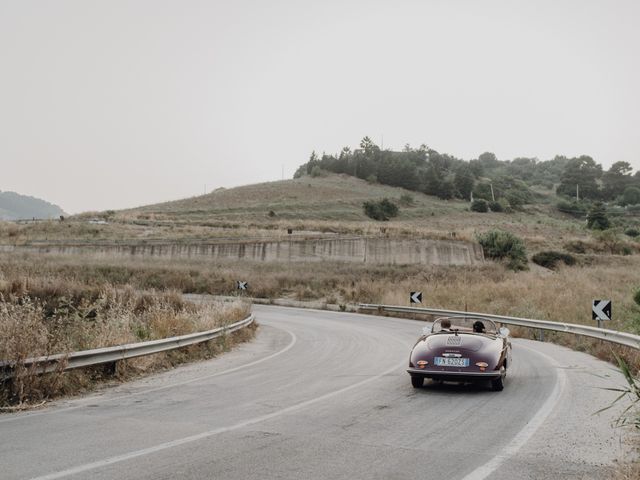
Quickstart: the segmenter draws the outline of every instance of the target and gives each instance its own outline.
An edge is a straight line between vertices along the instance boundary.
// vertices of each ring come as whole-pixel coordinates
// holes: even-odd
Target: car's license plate
[[[455,358],[439,357],[435,357],[435,365],[438,366],[461,367],[469,367],[469,358]]]

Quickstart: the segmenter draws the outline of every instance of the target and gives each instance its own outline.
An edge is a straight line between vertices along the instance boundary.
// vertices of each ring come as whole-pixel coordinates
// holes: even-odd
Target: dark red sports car
[[[508,367],[511,363],[511,343],[508,336],[510,331],[506,328],[498,329],[493,321],[482,317],[460,316],[438,318],[433,324],[429,332],[420,337],[411,352],[408,372],[411,376],[411,381],[414,388],[422,387],[425,378],[441,381],[462,382],[490,382],[493,390],[500,391],[504,389],[504,380]]]

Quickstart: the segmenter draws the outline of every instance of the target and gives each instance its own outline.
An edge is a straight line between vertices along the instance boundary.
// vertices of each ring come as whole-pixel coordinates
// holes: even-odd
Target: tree
[[[618,196],[633,182],[632,169],[631,165],[628,162],[620,161],[614,163],[607,172],[604,173],[602,177],[603,187],[603,197],[607,200],[612,200]]]
[[[483,152],[478,158],[479,163],[485,168],[490,168],[488,169],[494,168],[500,166],[500,162],[497,158],[495,154],[491,152]]]
[[[622,206],[631,205],[635,205],[640,204],[640,188],[629,186],[631,187],[626,187],[623,193],[619,203]]]
[[[605,230],[610,227],[610,223],[606,215],[606,211],[604,205],[600,202],[596,202],[589,211],[587,218],[587,228],[597,230]]]
[[[444,179],[437,185],[436,190],[436,195],[441,199],[446,200],[454,198],[456,190],[453,182],[447,179]]]
[[[466,200],[470,200],[471,192],[473,191],[474,183],[474,176],[472,170],[468,164],[461,164],[456,170],[453,182],[457,191],[461,197]]]
[[[561,182],[556,191],[560,195],[564,195],[570,197],[575,197],[577,187],[579,192],[579,198],[597,199],[601,196],[597,181],[602,175],[602,166],[598,164],[589,156],[582,156],[570,159],[566,165],[561,177]]]
[[[318,165],[319,166],[320,161],[315,151],[312,151],[308,162],[307,163],[306,173],[311,175],[311,172],[314,166]]]

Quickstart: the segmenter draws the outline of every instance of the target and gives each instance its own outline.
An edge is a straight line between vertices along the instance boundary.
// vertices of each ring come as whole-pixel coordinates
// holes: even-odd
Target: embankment
[[[276,262],[340,261],[373,264],[475,265],[484,262],[482,248],[476,243],[464,241],[421,239],[393,239],[381,237],[343,237],[296,240],[266,240],[242,242],[178,243],[61,243],[36,243],[20,245],[0,245],[0,252],[87,255],[102,257],[115,256],[146,256],[176,258],[206,257],[223,260],[242,260]]]

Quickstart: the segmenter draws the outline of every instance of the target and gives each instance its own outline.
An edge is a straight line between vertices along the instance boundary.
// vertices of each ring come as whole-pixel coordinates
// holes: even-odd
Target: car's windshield
[[[475,317],[461,317],[448,317],[438,318],[433,324],[432,329],[432,333],[444,333],[456,331],[460,333],[483,333],[495,335],[497,332],[497,328],[494,322],[485,318]]]

